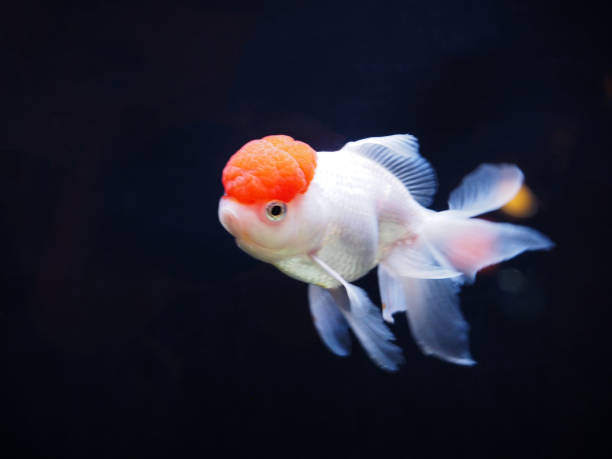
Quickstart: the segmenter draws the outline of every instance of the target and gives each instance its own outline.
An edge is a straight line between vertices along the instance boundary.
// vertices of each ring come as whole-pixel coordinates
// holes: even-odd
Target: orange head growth
[[[231,157],[223,170],[222,179],[226,194],[244,204],[274,200],[289,202],[299,193],[305,193],[313,177],[316,164],[316,152],[308,145],[285,135],[273,135],[248,142]]]

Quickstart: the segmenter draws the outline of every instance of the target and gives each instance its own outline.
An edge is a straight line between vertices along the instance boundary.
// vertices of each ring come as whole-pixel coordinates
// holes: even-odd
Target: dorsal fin
[[[414,136],[406,134],[400,134],[382,137],[373,137],[347,143],[343,148],[349,149],[373,160],[383,166],[397,177],[411,193],[415,200],[424,206],[430,205],[437,189],[437,181],[435,173],[431,165],[418,152],[418,141]]]

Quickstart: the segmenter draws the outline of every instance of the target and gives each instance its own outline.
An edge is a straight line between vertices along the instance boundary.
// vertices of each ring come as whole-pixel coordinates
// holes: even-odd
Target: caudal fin
[[[515,165],[483,165],[467,176],[459,187],[450,194],[449,210],[431,214],[430,219],[421,229],[416,243],[398,244],[380,264],[378,270],[380,290],[384,306],[382,315],[386,321],[392,322],[394,313],[406,311],[413,337],[424,352],[457,364],[470,365],[474,363],[469,351],[468,332],[469,326],[462,316],[457,295],[462,283],[473,281],[477,272],[484,267],[509,259],[527,250],[550,249],[554,245],[551,240],[537,231],[523,226],[504,223],[496,223],[471,217],[499,208],[512,199],[522,184],[523,174]]]
[[[555,245],[548,237],[533,229],[523,226],[505,223],[497,223],[469,217],[500,208],[511,200],[519,189],[524,175],[515,165],[501,165],[497,166],[485,164],[466,177],[458,188],[451,193],[449,204],[450,209],[434,215],[424,229],[423,237],[436,259],[443,265],[463,273],[468,281],[473,281],[477,271],[487,266],[507,260],[527,250],[547,250]]]
[[[485,267],[510,259],[527,250],[544,250],[552,248],[554,244],[551,240],[536,230],[523,226],[504,223],[496,223],[479,219],[468,219],[441,212],[433,219],[424,236],[434,255],[441,264],[459,271],[465,275],[467,281],[472,282],[477,272]]]
[[[459,214],[469,217],[480,215],[500,208],[512,199],[520,189],[523,182],[524,175],[516,165],[506,164],[495,165],[489,164],[481,164],[478,168],[464,178],[459,186],[451,192],[449,199],[449,209]]]

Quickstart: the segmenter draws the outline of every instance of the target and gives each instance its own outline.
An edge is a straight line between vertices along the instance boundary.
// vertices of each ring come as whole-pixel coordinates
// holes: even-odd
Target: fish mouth
[[[238,238],[242,233],[241,228],[241,221],[234,207],[233,203],[224,196],[220,200],[218,211],[218,217],[220,222],[227,232]]]

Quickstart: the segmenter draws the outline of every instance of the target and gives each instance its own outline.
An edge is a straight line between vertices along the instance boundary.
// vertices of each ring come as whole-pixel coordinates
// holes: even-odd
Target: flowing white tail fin
[[[474,363],[469,352],[468,331],[469,327],[459,310],[458,291],[463,282],[472,282],[477,272],[484,267],[509,259],[527,250],[549,249],[554,245],[548,238],[537,231],[523,226],[504,223],[496,223],[471,217],[500,208],[514,197],[522,184],[523,174],[515,165],[483,165],[467,176],[459,187],[450,194],[449,210],[431,214],[429,221],[420,229],[418,243],[410,245],[397,245],[381,263],[378,269],[380,290],[383,303],[383,317],[391,323],[394,312],[406,311],[412,333],[417,343],[424,352],[454,363],[469,365]]]
[[[523,173],[514,165],[495,165],[484,164],[466,177],[458,188],[451,193],[448,210],[435,214],[424,228],[422,236],[438,262],[447,267],[456,269],[464,274],[467,281],[472,282],[477,272],[484,267],[504,261],[528,250],[550,249],[554,245],[551,240],[536,230],[527,227],[505,223],[495,223],[480,219],[474,219],[470,217],[500,208],[512,199],[522,185]]]
[[[539,232],[528,227],[504,223],[495,223],[484,220],[461,217],[451,213],[441,212],[435,216],[425,233],[424,237],[434,256],[443,266],[456,269],[465,275],[465,281],[473,282],[477,272],[483,268],[509,259],[527,250],[535,250],[550,249],[554,244],[545,236]]]

